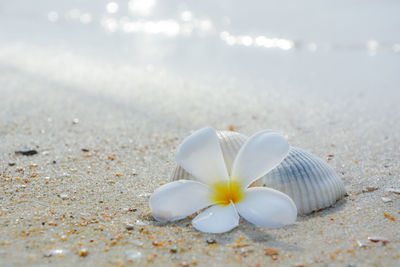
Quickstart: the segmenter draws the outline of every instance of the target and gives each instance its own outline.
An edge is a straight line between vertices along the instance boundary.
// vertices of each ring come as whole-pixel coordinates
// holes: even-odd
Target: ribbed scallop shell
[[[254,182],[251,186],[267,186],[283,192],[291,197],[297,206],[299,216],[331,206],[345,195],[345,189],[343,183],[338,175],[329,165],[319,158],[306,151],[299,148],[291,147],[288,156],[275,168],[266,175]],[[220,140],[220,144],[229,174],[237,153],[248,137],[236,132],[216,131]],[[171,176],[171,180],[190,179],[195,179],[181,167],[177,166]]]
[[[327,164],[323,160],[304,150],[295,147],[291,147],[288,156],[275,168],[266,175],[255,182],[252,186],[267,186],[283,192],[291,197],[296,204],[299,214],[306,214],[331,206],[344,196],[345,190],[343,183],[337,173]]]

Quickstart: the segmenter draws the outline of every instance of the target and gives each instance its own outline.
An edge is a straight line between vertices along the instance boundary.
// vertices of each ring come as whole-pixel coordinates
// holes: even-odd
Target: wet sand
[[[398,266],[400,259],[400,195],[385,192],[385,188],[400,188],[400,141],[398,93],[361,88],[352,92],[306,92],[274,89],[252,90],[251,84],[244,90],[233,87],[229,83],[201,82],[177,76],[144,72],[87,60],[62,58],[40,62],[42,57],[39,49],[32,49],[29,57],[18,57],[21,51],[2,51],[0,69],[0,119],[0,166],[1,170],[0,217],[0,265],[115,265],[146,264],[180,266],[264,265],[283,266],[375,266]],[[148,197],[159,186],[169,181],[168,177],[175,165],[174,152],[178,144],[192,131],[208,125],[223,130],[231,128],[248,135],[262,129],[275,129],[286,135],[292,145],[306,149],[327,161],[340,175],[349,194],[331,208],[299,218],[295,224],[281,229],[268,229],[254,226],[244,221],[233,231],[219,235],[199,233],[190,225],[190,219],[168,224],[161,224],[152,219],[148,205]],[[15,150],[34,149],[39,153],[31,156],[16,155]],[[367,239],[372,236],[386,237],[390,242],[372,242]],[[382,201],[382,197],[391,198],[389,202]]]

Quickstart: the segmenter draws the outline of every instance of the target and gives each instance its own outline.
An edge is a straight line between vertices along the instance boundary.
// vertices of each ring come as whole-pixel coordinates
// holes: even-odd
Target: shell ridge
[[[313,178],[313,176],[309,174],[310,167],[309,166],[309,162],[305,161],[300,161],[300,159],[303,159],[301,153],[300,154],[298,150],[295,157],[293,157],[296,162],[297,162],[296,166],[297,168],[301,168],[304,170],[301,173],[308,192],[310,207],[310,211],[318,209],[319,204],[320,200],[318,196],[316,196],[316,191],[315,184]],[[306,166],[307,164],[307,170],[306,168],[305,164]]]
[[[272,188],[280,191],[285,188],[285,191],[281,191],[290,196],[296,204],[299,214],[303,213],[303,207],[301,197],[301,193],[298,187],[295,186],[295,180],[289,178],[292,172],[288,163],[287,158],[290,157],[290,151],[286,158],[282,161],[280,165],[279,165],[261,179],[265,182],[270,183]],[[285,187],[272,187],[280,180]]]
[[[247,138],[243,135],[239,133],[227,131],[221,131],[217,132],[219,139],[220,146],[223,153],[225,163],[229,174],[231,173],[232,166],[236,156],[239,150],[244,143]]]
[[[285,175],[281,175],[285,180],[285,182],[291,190],[292,194],[291,196],[294,201],[295,202],[298,209],[299,214],[303,214],[304,212],[304,206],[301,199],[300,194],[301,196],[301,191],[299,187],[295,185],[296,181],[292,179],[290,179],[290,177],[289,173],[293,173],[291,169],[287,159],[292,156],[292,149],[291,149],[288,155],[278,167],[281,173],[284,172]]]
[[[280,172],[280,171],[273,173],[274,177],[274,179],[270,179],[270,183],[273,185],[271,187],[275,188],[280,191],[286,191],[287,188],[286,187],[283,181],[283,178]]]
[[[293,155],[290,155],[290,156],[286,158],[285,163],[289,165],[288,166],[285,170],[290,170],[291,175],[287,175],[288,179],[293,178],[293,185],[297,190],[299,197],[299,205],[301,208],[302,213],[306,210],[307,206],[306,202],[308,201],[304,199],[304,198],[306,191],[303,184],[301,183],[300,183],[298,175],[296,171],[298,170],[293,166],[292,158]]]
[[[219,139],[219,143],[223,156],[225,164],[227,168],[228,173],[230,173],[230,166],[229,161],[231,160],[231,156],[227,151],[228,148],[227,148],[226,144],[227,140],[226,140],[227,138],[224,132],[217,132],[218,138]]]
[[[305,206],[304,207],[305,212],[309,212],[310,210],[314,210],[316,207],[315,202],[316,204],[315,196],[310,192],[310,188],[311,186],[304,175],[299,165],[301,166],[301,164],[297,158],[299,156],[295,152],[291,158],[291,160],[293,164],[292,168],[295,168],[297,172],[296,178],[299,178],[298,182],[304,189],[306,194],[302,194]]]
[[[241,136],[238,136],[235,138],[234,139],[232,135],[230,139],[233,144],[231,148],[232,153],[232,157],[231,168],[233,167],[233,164],[236,157],[241,147],[242,147],[246,140],[246,138],[241,138]]]
[[[319,160],[321,165],[324,164],[325,168],[325,172],[328,174],[328,178],[332,185],[333,185],[333,189],[335,189],[334,194],[334,198],[332,202],[333,205],[340,197],[341,193],[341,191],[338,182],[339,177],[329,165],[321,160]]]
[[[282,173],[283,169],[284,168],[280,165],[274,169],[277,170],[270,173],[273,175],[273,179],[269,179],[269,181],[272,181],[273,186],[271,187],[275,188],[280,191],[286,192],[290,197],[294,199],[294,196],[295,194],[293,190],[292,186],[288,180],[287,182],[287,175],[286,175]],[[262,179],[264,179],[264,177],[268,178],[269,176],[265,175]]]
[[[325,186],[324,192],[328,195],[328,206],[332,205],[336,200],[336,192],[330,189],[335,188],[335,187],[332,181],[330,173],[327,172],[327,169],[324,162],[318,158],[316,157],[312,157],[308,154],[305,154],[306,157],[313,161],[316,167],[317,167],[316,170],[319,170],[322,175]]]
[[[333,186],[332,188],[334,189],[334,198],[332,202],[333,205],[341,196],[341,191],[339,187],[338,182],[339,177],[337,175],[329,165],[321,160],[320,159],[320,164],[324,163],[326,166],[325,171],[328,173],[329,177],[328,175],[329,180]]]
[[[228,136],[226,136],[224,132],[217,132],[219,139],[219,143],[223,156],[224,160],[228,173],[229,174],[230,174],[231,168],[232,155],[232,151],[228,151],[231,149],[227,143],[230,141]]]
[[[233,139],[232,142],[234,143],[235,147],[235,152],[233,160],[237,157],[236,156],[240,149],[246,141],[247,139],[248,138],[242,135],[239,135],[241,136],[237,136],[235,139],[231,138]],[[232,163],[233,165],[233,162]]]
[[[316,204],[316,208],[318,209],[322,209],[325,205],[325,200],[323,195],[322,194],[323,190],[324,190],[321,186],[323,177],[315,171],[315,164],[307,158],[305,157],[305,153],[301,153],[300,149],[299,151],[296,155],[309,165],[308,166],[307,170],[308,168],[307,174],[309,179],[312,180],[312,186],[313,186],[317,201]],[[305,168],[304,164],[302,168]]]
[[[336,200],[340,199],[342,195],[343,196],[346,193],[343,182],[338,173],[334,171],[333,167],[326,163],[327,167],[328,168],[326,169],[331,171],[331,178],[334,183],[335,183],[337,191],[337,195]]]
[[[179,180],[180,174],[180,167],[177,163],[176,166],[173,172],[170,177],[170,180],[174,181]]]
[[[185,179],[188,175],[188,173],[184,171],[184,168],[182,167],[180,167],[180,172],[183,179]]]

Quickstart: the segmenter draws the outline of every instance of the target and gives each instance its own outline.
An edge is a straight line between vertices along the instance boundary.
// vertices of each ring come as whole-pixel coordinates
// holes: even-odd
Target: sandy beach
[[[164,45],[170,41],[150,43],[146,51],[173,50],[172,55],[182,53],[183,57],[174,57],[166,51],[159,63],[142,61],[140,53],[132,54],[126,52],[123,44],[115,55],[109,47],[119,35],[107,35],[108,40],[98,48],[91,50],[98,36],[93,33],[91,41],[71,44],[64,37],[43,43],[30,36],[43,23],[38,19],[32,30],[25,30],[31,43],[17,38],[10,31],[0,39],[0,186],[0,265],[115,266],[127,265],[190,266],[398,266],[400,262],[400,194],[388,192],[388,188],[400,188],[400,108],[399,77],[396,72],[400,67],[398,53],[377,50],[377,55],[368,54],[364,46],[358,50],[308,52],[295,48],[290,52],[254,52],[256,48],[218,46],[205,52],[209,61],[202,59],[202,50],[193,41],[193,56],[177,40],[173,49]],[[169,181],[169,176],[175,167],[174,153],[177,146],[192,132],[206,126],[221,130],[233,130],[249,135],[263,129],[274,129],[284,134],[292,146],[300,147],[322,158],[339,174],[346,188],[347,195],[330,208],[298,218],[295,224],[278,229],[256,227],[242,219],[239,227],[227,233],[216,235],[197,232],[190,224],[190,218],[173,223],[158,223],[151,216],[148,201],[155,189]],[[14,153],[26,149],[37,150],[37,154],[28,156]],[[47,27],[47,33],[55,31],[56,24]],[[369,238],[380,238],[385,241],[371,242]],[[60,24],[65,33],[72,28]],[[139,63],[132,64],[135,54]],[[4,21],[16,22],[8,16]],[[103,57],[104,50],[110,51]]]

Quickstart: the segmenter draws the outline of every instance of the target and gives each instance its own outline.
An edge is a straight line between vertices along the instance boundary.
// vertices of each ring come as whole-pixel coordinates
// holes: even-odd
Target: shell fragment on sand
[[[390,193],[399,194],[400,194],[400,188],[385,188],[385,191]]]
[[[382,242],[383,245],[388,244],[386,243],[390,242],[388,238],[380,236],[370,236],[369,235],[368,240],[375,243],[380,242]]]

